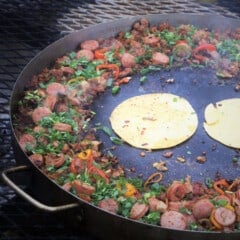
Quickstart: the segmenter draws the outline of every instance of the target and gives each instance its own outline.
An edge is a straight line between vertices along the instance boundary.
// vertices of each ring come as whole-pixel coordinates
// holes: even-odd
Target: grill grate
[[[84,1],[74,0],[70,1],[64,0],[60,1],[54,0],[27,0],[23,1],[19,0],[2,0],[0,3],[0,110],[0,170],[16,165],[11,148],[11,132],[8,112],[9,110],[9,102],[12,88],[19,74],[26,64],[42,49],[52,42],[58,39],[66,34],[75,30],[87,27],[90,25],[115,19],[133,15],[141,15],[159,13],[173,13],[177,12],[188,13],[216,13],[227,17],[236,18],[240,17],[240,7],[239,0],[212,0],[213,4],[207,3],[203,0],[196,1],[180,0],[164,0],[160,1],[154,0],[145,1],[133,0],[111,0],[107,1],[101,0],[92,0]],[[46,239],[50,240],[57,239],[96,239],[87,234],[67,228],[54,216],[39,211],[15,195],[13,191],[0,182],[0,239]]]

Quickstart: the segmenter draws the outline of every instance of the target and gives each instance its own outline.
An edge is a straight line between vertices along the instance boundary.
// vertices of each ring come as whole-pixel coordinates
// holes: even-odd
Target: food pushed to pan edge
[[[127,84],[131,79],[131,74],[141,73],[139,84],[145,84],[147,73],[151,71],[186,66],[194,68],[207,66],[215,70],[218,77],[229,79],[238,75],[240,60],[239,52],[240,46],[240,29],[222,33],[189,25],[172,26],[167,23],[161,23],[155,26],[150,26],[148,20],[142,19],[135,23],[129,32],[120,32],[115,38],[88,40],[80,43],[77,50],[57,59],[51,67],[47,67],[40,73],[34,76],[25,88],[24,94],[19,102],[18,108],[13,121],[16,136],[22,149],[36,166],[51,179],[63,188],[82,199],[110,212],[135,220],[168,228],[198,231],[240,231],[240,179],[212,179],[206,176],[206,183],[192,182],[189,176],[184,179],[177,179],[168,185],[161,184],[162,172],[156,172],[146,180],[140,178],[126,178],[124,167],[119,164],[119,160],[110,150],[103,153],[101,140],[96,138],[97,127],[90,124],[95,114],[91,109],[91,105],[98,95],[107,90],[117,96],[122,84]],[[113,144],[122,144],[121,139],[111,136]],[[234,90],[239,91],[238,83]],[[107,128],[101,127],[107,132]]]

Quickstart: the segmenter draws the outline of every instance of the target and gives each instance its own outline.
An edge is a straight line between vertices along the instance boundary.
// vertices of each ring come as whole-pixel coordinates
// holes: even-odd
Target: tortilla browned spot
[[[208,135],[217,141],[221,142],[221,143],[230,147],[236,148],[240,148],[240,132],[239,128],[240,114],[240,98],[233,98],[231,99],[226,99],[218,102],[214,104],[209,104],[205,109],[205,117],[204,128]]]
[[[149,94],[132,97],[119,104],[111,113],[110,120],[112,127],[116,134],[120,136],[124,141],[137,148],[148,149],[163,149],[178,145],[191,137],[196,131],[198,124],[197,114],[187,100],[179,96],[167,93],[157,93],[155,94]]]

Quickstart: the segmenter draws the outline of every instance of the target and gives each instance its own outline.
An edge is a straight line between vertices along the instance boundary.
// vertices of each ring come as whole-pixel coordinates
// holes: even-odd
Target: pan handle
[[[9,174],[22,171],[29,169],[29,167],[25,165],[20,166],[14,167],[2,171],[1,175],[4,182],[18,194],[24,199],[30,203],[34,206],[41,210],[43,210],[49,212],[57,212],[62,211],[73,208],[77,207],[80,205],[77,203],[73,203],[64,205],[56,206],[49,206],[42,203],[35,199],[19,187],[8,177],[8,173]]]

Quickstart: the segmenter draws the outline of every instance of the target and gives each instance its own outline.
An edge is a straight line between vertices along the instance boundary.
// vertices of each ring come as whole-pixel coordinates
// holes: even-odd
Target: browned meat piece
[[[183,199],[187,193],[187,190],[185,184],[180,182],[174,181],[169,187],[167,191],[167,197],[169,201],[175,201],[175,202],[179,201]]]
[[[199,30],[195,32],[192,38],[195,43],[198,43],[202,40],[206,40],[209,36],[209,32],[204,30]]]
[[[63,185],[62,186],[63,189],[67,191],[70,191],[72,187],[72,183],[70,182],[68,182]]]
[[[152,57],[152,61],[154,65],[165,65],[169,64],[169,57],[165,54],[158,52],[154,52],[156,53],[153,53]]]
[[[72,185],[75,189],[79,195],[85,194],[83,195],[89,195],[89,196],[95,192],[95,187],[88,184],[80,181],[78,180],[74,180],[72,183]]]
[[[135,58],[132,54],[128,53],[124,53],[121,57],[121,62],[123,67],[126,68],[131,68],[135,66],[136,65]]]
[[[98,41],[94,40],[87,40],[81,43],[81,49],[84,49],[92,51],[96,50],[99,46],[99,45]]]
[[[69,57],[65,55],[65,56],[58,58],[57,57],[56,64],[59,65],[60,65],[66,61],[69,60]]]
[[[164,202],[160,200],[155,197],[151,197],[148,199],[149,209],[150,211],[154,211],[165,212],[167,210],[167,206]]]
[[[57,102],[57,97],[54,95],[48,95],[43,102],[43,106],[46,107],[47,107],[52,110],[54,109],[55,105]]]
[[[86,166],[86,161],[82,161],[81,159],[77,158],[73,158],[70,165],[69,170],[70,171],[75,174],[79,174],[81,172],[85,170]]]
[[[67,132],[72,132],[72,126],[68,124],[64,123],[63,123],[57,122],[59,123],[55,123],[53,127],[53,129],[58,130],[56,131]]]
[[[27,152],[28,151],[28,147],[32,148],[36,147],[36,139],[30,134],[22,134],[24,135],[20,136],[19,143],[20,145],[23,150],[23,151]]]
[[[122,43],[116,39],[114,38],[111,38],[107,39],[102,40],[101,44],[100,42],[100,48],[105,48],[110,50],[113,49],[121,49],[119,48],[123,47]]]
[[[119,76],[119,78],[125,77],[130,75],[130,73],[131,75],[133,71],[132,68],[124,68],[123,71],[120,71]]]
[[[192,193],[193,191],[193,196],[201,196],[205,193],[204,188],[202,184],[203,183],[196,182],[194,183],[192,183],[193,190]]]
[[[234,223],[236,219],[236,215],[234,211],[230,209],[223,207],[218,207],[220,208],[215,209],[213,213],[213,216],[217,222],[221,225],[225,227],[230,226]]]
[[[178,211],[182,208],[192,209],[192,207],[194,203],[194,201],[180,201],[178,202],[169,202],[168,205],[168,209],[171,210]]]
[[[186,217],[182,213],[175,211],[167,211],[161,215],[160,224],[162,227],[174,229],[185,230],[187,226],[187,221]]]
[[[238,189],[235,194],[237,199],[240,201],[240,189]]]
[[[105,77],[100,76],[99,77],[93,78],[88,80],[88,81],[90,85],[90,89],[87,90],[90,90],[91,88],[91,91],[96,92],[94,94],[101,92],[103,92],[105,89],[107,83],[107,79],[103,78]]]
[[[212,210],[214,209],[214,205],[212,204],[210,200],[205,198],[206,199],[201,199],[196,202],[193,206],[192,211],[193,214],[196,219],[208,218],[211,214]]]
[[[130,214],[130,218],[135,220],[139,220],[141,218],[148,212],[149,208],[147,204],[141,203],[136,202],[131,209]]]
[[[33,164],[37,166],[38,167],[39,167],[43,166],[44,162],[43,156],[40,154],[35,153],[35,154],[30,155],[29,158]]]
[[[94,55],[92,51],[87,49],[81,49],[83,50],[79,50],[76,54],[76,56],[78,59],[81,58],[85,57],[88,61],[92,61],[94,59]]]
[[[53,68],[55,69],[51,69],[50,72],[52,76],[57,80],[55,81],[61,81],[62,75],[63,77],[63,71],[61,69],[57,69]]]
[[[173,152],[172,151],[168,151],[164,153],[163,152],[163,156],[166,158],[171,158],[173,156]]]
[[[63,66],[62,68],[61,66],[61,71],[62,69],[63,73],[72,75],[73,73],[74,75],[75,71],[73,68],[65,66]]]
[[[104,199],[99,202],[98,206],[103,209],[109,212],[116,213],[117,213],[118,209],[118,203],[116,202],[117,201],[111,198],[107,198],[109,199]]]
[[[137,22],[133,25],[133,29],[140,32],[146,31],[144,30],[147,29],[149,25],[149,21],[147,19],[143,18],[141,19],[139,19],[141,20]]]
[[[158,45],[160,41],[160,38],[155,36],[154,34],[151,34],[143,38],[143,41],[144,43],[153,47]]]
[[[57,168],[62,166],[64,164],[65,160],[65,156],[62,154],[57,155],[49,154],[45,156],[45,162],[46,166],[53,166]]]
[[[52,114],[52,111],[47,107],[39,107],[35,109],[34,110],[32,113],[32,118],[33,122],[37,124],[42,118],[48,116]]]
[[[46,89],[47,94],[55,96],[60,95],[64,95],[66,94],[66,90],[64,85],[63,85],[59,83],[56,82],[49,84]]]
[[[66,112],[70,109],[69,108],[65,103],[57,102],[57,104],[55,106],[55,111],[59,113],[60,112]]]
[[[185,214],[186,222],[187,222],[187,226],[188,226],[192,223],[196,223],[196,219],[195,218],[192,214],[188,215],[190,214]]]

